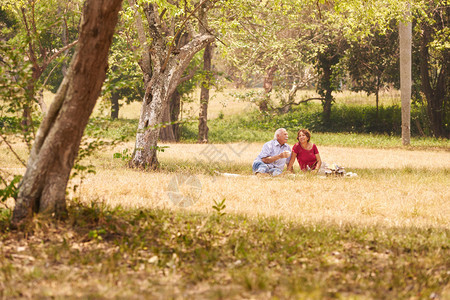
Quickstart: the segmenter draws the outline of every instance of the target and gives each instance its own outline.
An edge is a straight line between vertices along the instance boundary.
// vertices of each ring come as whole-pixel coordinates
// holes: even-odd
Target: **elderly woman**
[[[298,130],[297,138],[298,142],[293,147],[291,157],[287,169],[288,171],[293,172],[293,165],[296,158],[298,162],[302,171],[315,170],[319,170],[321,166],[322,162],[320,157],[319,152],[315,144],[310,143],[311,134],[309,130],[305,129]]]

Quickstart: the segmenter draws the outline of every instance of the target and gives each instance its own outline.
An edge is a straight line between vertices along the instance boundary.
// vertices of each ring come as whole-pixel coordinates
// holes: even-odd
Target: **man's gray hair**
[[[276,130],[274,135],[274,139],[277,140],[278,136],[283,130],[286,131],[286,129],[284,128],[280,128]]]

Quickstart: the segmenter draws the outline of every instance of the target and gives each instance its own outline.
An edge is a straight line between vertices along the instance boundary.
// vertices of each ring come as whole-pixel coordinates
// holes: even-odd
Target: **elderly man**
[[[274,135],[274,139],[264,144],[261,153],[257,157],[253,163],[252,169],[255,174],[261,174],[266,173],[270,174],[274,176],[280,175],[283,171],[285,165],[289,163],[290,159],[291,150],[290,146],[286,143],[288,139],[288,133],[284,128],[280,128],[276,130]]]

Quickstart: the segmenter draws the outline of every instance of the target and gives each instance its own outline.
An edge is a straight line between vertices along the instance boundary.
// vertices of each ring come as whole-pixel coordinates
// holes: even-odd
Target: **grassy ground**
[[[1,208],[0,238],[0,297],[5,298],[68,298],[243,299],[437,299],[450,299],[450,213],[448,205],[450,180],[450,152],[441,150],[423,150],[352,148],[319,146],[324,161],[344,163],[347,170],[358,173],[356,178],[325,178],[300,174],[275,178],[259,178],[252,175],[249,164],[261,147],[262,143],[205,145],[171,144],[159,156],[162,166],[160,171],[150,173],[127,169],[123,160],[112,158],[114,154],[133,147],[133,142],[107,148],[91,157],[89,163],[96,165],[97,174],[86,177],[76,192],[70,189],[69,216],[67,220],[56,223],[38,219],[23,232],[9,231],[8,226],[8,210]],[[177,195],[195,202],[185,208],[175,204],[171,186],[185,174],[189,181],[179,182]],[[3,146],[0,164],[20,173],[24,169],[5,154]],[[224,172],[236,173],[239,177],[228,177]],[[225,154],[231,161],[218,159]],[[72,184],[80,184],[76,179]]]
[[[53,223],[37,219],[28,232],[3,232],[0,237],[0,296],[5,299],[18,298],[64,298],[191,299],[426,299],[446,299],[450,296],[449,281],[449,230],[433,228],[424,229],[412,228],[313,225],[302,225],[297,222],[288,222],[281,218],[264,218],[252,219],[237,215],[201,214],[181,211],[146,209],[135,210],[107,209],[100,204],[83,206],[72,204],[68,221]]]
[[[127,169],[125,160],[113,157],[116,152],[126,157],[134,146],[132,140],[114,147],[107,147],[82,163],[96,165],[96,174],[71,180],[68,191],[69,214],[67,219],[55,222],[38,218],[23,231],[10,231],[9,226],[10,209],[15,205],[11,199],[0,205],[0,295],[1,299],[30,298],[224,299],[450,299],[450,175],[450,154],[448,140],[414,139],[412,147],[402,148],[398,137],[346,134],[313,134],[313,142],[317,144],[323,160],[329,163],[337,163],[359,176],[351,178],[331,178],[301,174],[259,178],[251,174],[251,163],[262,147],[262,142],[272,138],[267,132],[242,131],[247,138],[211,144],[163,144],[169,148],[158,154],[162,169],[154,173]],[[93,135],[98,132],[107,137],[131,136],[137,122],[131,118],[111,122],[97,118],[86,130]],[[0,147],[0,168],[3,175],[23,174],[24,168],[1,142]],[[10,137],[18,154],[26,159],[27,150],[20,142]],[[292,145],[294,132],[290,132]]]

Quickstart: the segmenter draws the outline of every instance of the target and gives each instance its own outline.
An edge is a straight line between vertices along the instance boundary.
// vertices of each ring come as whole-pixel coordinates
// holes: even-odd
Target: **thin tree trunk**
[[[412,65],[411,60],[412,34],[412,26],[411,22],[405,23],[401,22],[399,26],[400,54],[400,80],[401,100],[402,122],[402,145],[410,145],[410,125],[411,97],[412,76],[411,69]],[[409,15],[409,11],[405,14]]]
[[[31,109],[30,105],[24,105],[22,113],[22,119],[21,123],[23,132],[30,132],[30,130],[32,123]]]
[[[120,107],[119,102],[120,95],[116,92],[112,92],[110,102],[111,100],[111,113],[110,115],[112,120],[114,120],[118,119],[119,115],[119,111]]]
[[[325,96],[323,102],[323,112],[324,120],[325,124],[329,124],[331,117],[331,110],[333,98],[332,94],[331,83],[332,72],[331,67],[331,63],[326,62],[328,63],[324,64],[323,70],[324,74],[323,77],[323,81],[327,83],[327,87],[325,91]]]
[[[170,113],[172,122],[178,121],[180,116],[181,108],[181,95],[176,89],[175,91],[172,95],[172,99],[171,104],[172,107]],[[175,140],[174,141],[178,142],[180,139],[180,124],[178,123],[173,123],[175,124],[171,124],[171,126],[173,134]]]
[[[61,23],[61,39],[63,43],[64,47],[65,46],[69,44],[68,36],[66,19],[64,17],[64,22]],[[64,78],[66,76],[68,67],[65,59],[64,62],[62,63],[61,70]],[[62,10],[63,12],[63,8],[58,3],[58,13],[61,17],[63,15]],[[69,50],[64,51],[65,56],[66,55],[68,54]]]
[[[445,92],[446,84],[445,86],[446,75],[450,67],[448,62],[444,62],[444,64],[441,68],[434,87],[432,85],[432,80],[429,74],[430,67],[429,62],[430,57],[428,47],[430,39],[430,33],[428,28],[424,28],[420,49],[420,63],[421,85],[421,89],[425,96],[427,104],[427,114],[430,120],[432,133],[436,137],[444,137],[443,119],[443,115]]]
[[[379,118],[379,88],[377,85],[375,93],[376,101],[376,120],[380,119]]]
[[[38,131],[27,165],[27,170],[20,184],[12,219],[13,226],[17,226],[32,217],[35,212],[58,216],[64,215],[66,208],[65,195],[68,179],[78,151],[82,135],[100,92],[106,74],[108,53],[121,5],[121,0],[87,0],[84,7],[78,47],[72,61],[67,75],[63,81]]]
[[[209,43],[205,48],[203,58],[204,66],[203,70],[207,77],[207,79],[203,82],[201,86],[200,103],[199,121],[198,128],[199,131],[198,136],[198,143],[208,143],[208,135],[209,129],[207,125],[207,118],[208,106],[210,94],[210,88],[209,88],[211,80],[210,79],[212,68],[211,69],[212,53],[213,46]]]
[[[331,110],[333,98],[332,94],[332,90],[328,89],[327,91],[326,89],[325,99],[323,105],[324,120],[327,125],[330,122],[331,118]]]
[[[268,69],[265,78],[264,76],[264,81],[263,85],[265,93],[265,98],[258,104],[260,111],[268,111],[268,107],[270,95],[268,94],[272,91],[273,87],[273,82],[275,74],[275,73],[278,69],[278,66],[273,66]]]

